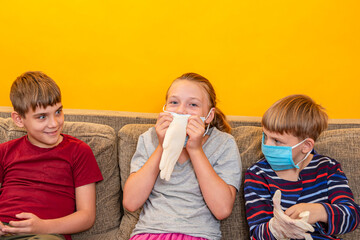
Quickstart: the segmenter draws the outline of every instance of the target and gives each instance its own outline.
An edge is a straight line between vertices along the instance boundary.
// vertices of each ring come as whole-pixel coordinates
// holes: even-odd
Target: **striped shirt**
[[[269,229],[269,221],[273,216],[273,209],[272,198],[276,190],[280,189],[282,193],[281,205],[284,211],[295,204],[302,203],[319,203],[324,206],[328,215],[328,224],[318,222],[314,225],[315,231],[311,234],[314,239],[337,239],[335,235],[346,233],[354,230],[358,226],[360,218],[360,208],[354,201],[353,195],[348,185],[348,181],[338,162],[331,158],[314,153],[313,160],[300,172],[298,181],[289,181],[279,178],[270,166],[266,159],[261,160],[249,168],[246,173],[245,178],[244,191],[246,203],[246,211],[247,219],[250,229],[251,239],[275,239]]]

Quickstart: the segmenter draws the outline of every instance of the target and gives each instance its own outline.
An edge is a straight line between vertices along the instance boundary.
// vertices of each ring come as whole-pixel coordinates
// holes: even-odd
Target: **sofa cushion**
[[[152,124],[128,124],[121,128],[118,133],[119,142],[118,145],[119,155],[120,177],[122,190],[130,172],[130,164],[132,157],[135,152],[139,136],[153,126]],[[136,224],[140,214],[141,208],[134,212],[130,212],[124,209],[124,213],[122,217],[118,234],[118,238],[122,240],[126,240],[130,238],[130,235]]]
[[[360,128],[349,128],[345,129],[330,130],[323,132],[320,136],[318,140],[315,145],[315,149],[319,154],[326,155],[336,160],[340,163],[345,174],[349,181],[349,185],[353,193],[355,201],[358,205],[360,202],[360,188],[359,184],[360,180]],[[358,228],[354,231],[341,236],[342,238],[347,239],[360,239],[360,229]]]
[[[242,176],[241,186],[236,198],[233,209],[232,214],[226,219],[221,222],[222,239],[226,240],[229,239],[250,239],[249,234],[249,228],[246,221],[246,216],[244,196],[244,178],[247,168],[263,157],[261,150],[261,136],[262,130],[260,127],[248,126],[241,126],[232,129],[232,133],[238,146],[241,158],[242,166]]]
[[[112,229],[116,229],[119,225],[120,221],[120,187],[119,170],[117,162],[116,141],[116,136],[114,131],[111,127],[104,125],[80,122],[65,122],[64,125],[63,133],[73,136],[85,142],[91,147],[103,176],[104,180],[96,184],[96,203],[97,207],[96,212],[96,220],[94,226],[90,229],[84,232],[73,235],[73,239],[88,239],[89,235],[104,233]],[[13,122],[11,118],[4,119],[0,117],[0,142],[4,142],[13,139],[18,138],[26,134],[25,130],[16,126]],[[115,239],[116,232],[113,233]]]

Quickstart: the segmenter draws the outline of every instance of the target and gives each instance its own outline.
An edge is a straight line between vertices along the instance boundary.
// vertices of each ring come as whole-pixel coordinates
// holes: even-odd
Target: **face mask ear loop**
[[[302,160],[298,162],[295,166],[297,166],[297,168],[299,168],[299,164],[308,158],[308,157],[312,151],[311,149]],[[293,149],[305,142],[308,138],[305,139],[294,146],[291,148]]]
[[[299,167],[299,164],[308,158],[308,157],[312,151],[311,149],[306,155],[304,158],[305,159],[303,159],[296,164],[297,167]]]
[[[210,125],[210,123],[209,123],[206,130],[203,135],[203,137],[206,135],[209,129]]]
[[[297,144],[293,146],[292,145],[292,149],[293,149],[297,147],[307,140],[309,138],[307,138]]]
[[[166,110],[165,109],[166,103],[165,105],[164,103],[163,108],[163,112],[170,112]]]
[[[216,109],[214,107],[210,109],[209,112],[206,117],[205,120],[208,119],[208,118],[210,115],[213,109]]]
[[[207,121],[205,120],[209,118],[207,117],[209,117],[211,112],[212,112],[213,109],[216,109],[214,107],[210,109],[209,112],[206,117],[204,121]],[[203,135],[203,138],[205,136],[209,129],[211,121],[209,124],[208,122],[207,128]]]

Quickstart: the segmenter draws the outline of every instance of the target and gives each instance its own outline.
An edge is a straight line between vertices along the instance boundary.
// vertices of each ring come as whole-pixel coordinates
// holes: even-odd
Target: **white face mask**
[[[163,107],[163,111],[171,114],[174,116],[176,115],[180,116],[184,116],[189,117],[192,115],[188,114],[179,114],[174,112],[166,111],[165,109],[166,103]],[[211,113],[214,108],[211,108],[208,113],[206,117],[200,117],[200,118],[204,123],[205,121],[209,117]],[[209,129],[210,125],[210,122],[207,127],[205,133],[204,131],[203,138],[206,135]],[[186,136],[186,138],[184,146],[185,147],[188,140],[188,136]]]

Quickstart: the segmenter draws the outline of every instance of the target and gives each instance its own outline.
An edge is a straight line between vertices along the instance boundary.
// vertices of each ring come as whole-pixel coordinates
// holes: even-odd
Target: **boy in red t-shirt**
[[[0,144],[0,239],[10,239],[16,235],[16,239],[27,239],[35,236],[40,239],[71,239],[71,234],[83,231],[91,227],[95,220],[95,182],[102,181],[102,175],[90,147],[82,141],[68,135],[61,133],[64,122],[64,115],[62,111],[61,94],[59,87],[51,78],[41,72],[27,72],[17,78],[12,85],[10,95],[14,110],[10,115],[17,126],[25,128],[27,132],[26,136]],[[20,234],[24,238],[19,238]]]

